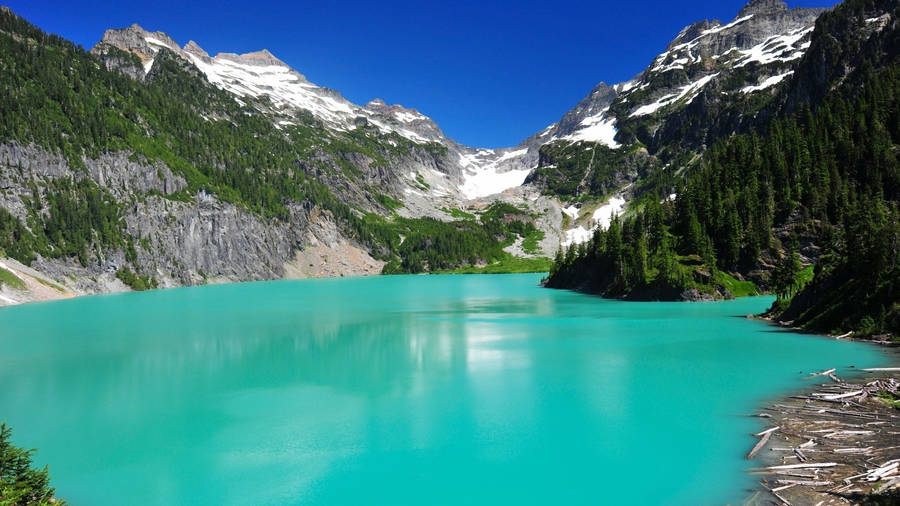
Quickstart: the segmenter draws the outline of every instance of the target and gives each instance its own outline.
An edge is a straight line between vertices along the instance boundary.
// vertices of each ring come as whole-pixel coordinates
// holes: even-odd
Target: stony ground
[[[813,384],[807,392],[791,396],[765,408],[758,416],[768,419],[768,429],[755,435],[759,439],[751,456],[761,466],[753,471],[759,478],[760,488],[747,500],[746,505],[778,504],[797,505],[900,504],[900,410],[896,401],[900,396],[900,368],[887,370],[839,371],[833,369],[814,374],[809,378]],[[837,374],[852,374],[854,378],[846,381]],[[894,348],[888,353],[896,354],[900,363],[900,349]]]

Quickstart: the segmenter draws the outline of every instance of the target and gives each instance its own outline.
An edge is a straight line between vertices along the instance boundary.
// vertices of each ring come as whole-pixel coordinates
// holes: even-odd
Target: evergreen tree
[[[23,506],[27,505],[46,506],[53,504],[65,506],[65,502],[54,498],[55,490],[50,485],[49,472],[47,468],[39,470],[33,468],[31,458],[35,450],[24,450],[13,445],[10,439],[13,431],[4,422],[0,426],[0,505],[7,506]]]

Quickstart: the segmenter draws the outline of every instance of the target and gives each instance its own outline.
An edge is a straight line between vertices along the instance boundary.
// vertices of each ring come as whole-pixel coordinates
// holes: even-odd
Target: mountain
[[[848,0],[818,17],[813,28],[791,28],[792,40],[778,43],[806,50],[800,57],[779,49],[781,83],[766,89],[764,100],[736,119],[734,132],[719,137],[688,163],[677,163],[677,178],[658,176],[659,171],[636,183],[629,214],[590,236],[588,242],[558,255],[548,281],[548,286],[580,289],[610,296],[637,299],[692,299],[730,297],[733,291],[751,293],[759,286],[779,295],[771,314],[789,323],[824,332],[854,331],[861,336],[900,332],[900,293],[894,288],[900,280],[900,159],[900,125],[897,121],[900,104],[900,7],[892,0]],[[752,2],[727,26],[738,27],[763,14],[786,20],[780,2]],[[732,68],[739,68],[748,57],[769,62],[770,42],[761,49],[749,49],[732,60]],[[688,29],[668,51],[703,47]],[[706,104],[708,92],[723,93],[710,82],[696,98]],[[722,34],[729,28],[702,28],[699,34]],[[659,129],[672,120],[673,114],[656,120]],[[663,150],[649,146],[650,156],[664,157]],[[753,96],[761,84],[740,88]],[[687,105],[673,105],[690,112],[697,100]],[[641,102],[630,115],[646,110]],[[752,77],[759,82],[771,69]],[[691,131],[710,124],[699,121]],[[661,144],[672,153],[678,148]],[[709,117],[695,113],[695,120]],[[655,66],[668,61],[659,57]],[[691,135],[683,143],[691,147]]]
[[[511,174],[528,149],[491,150],[468,148],[448,139],[430,119],[413,110],[374,101],[360,108],[334,92],[314,85],[266,51],[210,57],[194,42],[181,47],[162,32],[150,33],[136,26],[107,32],[90,54],[57,36],[46,34],[5,8],[0,13],[0,101],[0,256],[5,258],[4,302],[27,300],[50,285],[59,292],[44,296],[226,281],[446,269],[501,261],[511,255],[505,248],[532,257],[557,241],[536,227],[548,228],[541,217],[516,207],[476,203],[471,213],[460,210],[468,196],[478,197],[520,184],[525,173]]]
[[[298,124],[308,114],[333,131],[350,131],[361,125],[370,125],[384,134],[395,133],[412,142],[422,144],[437,143],[448,150],[435,169],[421,174],[432,189],[430,196],[451,195],[464,198],[483,197],[521,184],[530,168],[527,153],[520,148],[494,150],[465,147],[448,138],[433,120],[417,111],[397,105],[389,106],[378,98],[363,106],[353,104],[334,90],[317,86],[266,50],[243,54],[221,53],[211,58],[195,41],[190,41],[182,48],[164,32],[148,32],[136,24],[128,28],[106,30],[102,39],[91,51],[103,60],[108,69],[120,71],[138,80],[152,80],[153,64],[160,51],[170,51],[196,67],[210,83],[236,96],[239,101],[251,99],[257,108],[276,119],[278,125]],[[414,193],[419,184],[412,180],[407,182],[408,193]],[[137,56],[138,60],[121,58],[122,52]]]
[[[823,207],[784,193],[792,178],[810,178],[811,174],[754,173],[743,189],[727,183],[731,196],[699,188],[698,178],[730,153],[725,147],[749,138],[757,150],[772,124],[810,113],[860,66],[887,65],[864,50],[873,33],[890,33],[892,15],[846,2],[840,9],[869,9],[871,16],[833,25],[831,36],[822,35],[821,20],[834,18],[824,9],[790,9],[779,0],[752,0],[730,22],[701,21],[684,28],[644,71],[625,83],[599,84],[557,122],[508,149],[466,147],[447,137],[434,120],[415,110],[377,100],[360,106],[311,81],[267,51],[209,56],[194,40],[181,46],[163,32],[150,32],[138,26],[107,30],[90,53],[38,29],[5,8],[0,14],[0,99],[0,258],[19,281],[7,279],[0,291],[5,299],[20,301],[51,285],[74,294],[224,281],[349,274],[435,271],[492,264],[496,270],[523,260],[537,270],[562,246],[584,245],[557,261],[551,286],[593,286],[593,291],[637,297],[681,297],[685,283],[636,291],[609,287],[582,274],[574,261],[596,246],[596,231],[625,226],[619,215],[642,216],[646,227],[669,227],[649,244],[627,243],[649,259],[658,255],[662,236],[675,256],[692,265],[684,268],[699,288],[694,296],[744,277],[763,289],[773,288],[772,276],[791,236],[796,236],[801,264],[820,263],[825,249],[808,217]],[[855,187],[841,172],[833,189]],[[767,202],[762,211],[749,202]]]
[[[626,203],[611,205],[610,198],[627,201],[644,191],[636,182],[647,177],[663,177],[665,167],[689,165],[696,157],[719,139],[763,123],[773,113],[768,109],[784,80],[792,75],[808,48],[815,21],[825,9],[789,8],[780,0],[753,0],[728,23],[712,20],[699,21],[682,29],[666,49],[641,73],[627,82],[611,86],[601,83],[558,122],[547,129],[537,168],[526,182],[570,202],[569,215],[573,218],[564,243],[570,245],[587,241],[599,222],[608,221],[611,211],[621,212]],[[671,178],[664,184],[655,185],[661,199],[673,194],[678,178]]]

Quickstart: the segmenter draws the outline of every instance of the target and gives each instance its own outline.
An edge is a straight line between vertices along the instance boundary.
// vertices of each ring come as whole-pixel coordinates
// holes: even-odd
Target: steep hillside
[[[587,240],[605,213],[603,203],[612,198],[629,200],[650,192],[663,200],[672,194],[679,180],[679,170],[696,162],[698,156],[717,140],[764,123],[773,113],[770,109],[777,92],[794,72],[809,47],[813,26],[822,9],[788,8],[781,0],[752,0],[727,25],[719,21],[701,21],[684,28],[650,66],[632,80],[611,87],[601,83],[577,106],[546,132],[546,143],[541,148],[537,167],[526,182],[572,203],[573,226],[567,231],[566,245],[578,244]]]
[[[347,132],[362,127],[369,127],[385,135],[396,134],[411,142],[424,145],[440,144],[445,152],[429,162],[427,169],[412,175],[396,170],[409,195],[415,195],[420,186],[416,180],[423,179],[431,189],[426,196],[433,197],[448,196],[470,198],[486,196],[521,184],[531,164],[525,148],[511,148],[496,150],[465,147],[448,138],[433,120],[415,110],[396,105],[390,106],[377,98],[364,106],[353,104],[334,90],[317,86],[266,50],[241,55],[224,53],[211,57],[194,41],[190,41],[182,48],[164,32],[148,32],[136,24],[128,28],[106,30],[102,39],[91,51],[103,60],[107,68],[118,70],[140,81],[153,81],[154,63],[161,51],[170,51],[198,69],[211,84],[234,95],[240,103],[247,102],[281,126],[304,124],[311,117],[320,122],[322,127],[332,132]]]
[[[91,55],[59,37],[45,34],[5,8],[0,13],[0,177],[0,256],[9,256],[52,279],[64,292],[89,293],[134,288],[317,275],[375,274],[390,263],[392,272],[443,269],[499,261],[509,254],[502,248],[535,235],[534,223],[491,215],[462,219],[451,215],[468,194],[492,193],[499,169],[515,162],[508,152],[465,148],[446,138],[432,121],[413,111],[375,101],[362,108],[350,104],[336,93],[314,86],[266,52],[208,58],[195,43],[179,49],[164,33],[149,34],[137,27],[109,32]],[[34,294],[17,292],[13,283],[3,283],[4,300],[22,301]],[[448,238],[467,247],[436,247],[419,236]],[[2,269],[21,276],[23,269]]]
[[[819,331],[855,330],[864,335],[900,331],[900,293],[893,288],[899,280],[900,203],[900,114],[900,8],[891,0],[849,0],[819,18],[808,42],[809,50],[767,105],[767,120],[745,133],[723,138],[684,170],[672,197],[661,201],[657,194],[642,198],[632,216],[612,221],[608,231],[597,232],[587,244],[558,257],[547,284],[552,287],[579,288],[611,296],[645,299],[721,297],[748,288],[734,278],[745,277],[779,295],[776,312],[784,311],[783,318]],[[813,278],[804,290],[803,266]]]

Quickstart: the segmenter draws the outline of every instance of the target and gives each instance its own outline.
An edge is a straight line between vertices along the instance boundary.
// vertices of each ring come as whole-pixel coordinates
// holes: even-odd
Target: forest
[[[84,169],[84,160],[113,152],[125,152],[151,162],[161,162],[186,179],[189,187],[165,199],[188,201],[201,190],[266,219],[291,221],[291,203],[330,210],[347,236],[390,264],[387,272],[418,272],[434,269],[448,269],[495,261],[517,232],[534,233],[520,225],[488,219],[449,224],[430,219],[382,218],[335,194],[327,183],[337,178],[359,179],[359,173],[344,158],[351,153],[360,153],[382,166],[416,148],[439,156],[447,148],[434,144],[416,144],[396,134],[384,134],[364,124],[347,133],[332,133],[311,116],[296,118],[299,124],[275,126],[272,120],[250,105],[239,104],[232,95],[211,85],[197,69],[165,49],[158,54],[145,83],[106,68],[98,57],[56,35],[47,34],[5,9],[0,12],[0,141],[35,144],[63,157],[71,167]],[[29,214],[25,223],[0,208],[0,251],[27,264],[37,258],[73,258],[85,266],[107,250],[124,250],[131,260],[137,239],[127,233],[120,206],[125,205],[85,176],[60,180],[33,180],[31,194],[24,199]],[[120,269],[119,278],[134,288],[153,287],[156,282],[133,267]],[[391,213],[398,203],[391,197],[375,191],[372,206]],[[119,58],[141,64],[134,55],[109,47]]]
[[[780,113],[765,127],[729,137],[712,146],[677,186],[675,203],[659,203],[664,189],[650,189],[631,215],[615,220],[607,231],[598,231],[589,243],[561,253],[556,259],[546,285],[559,288],[576,288],[613,297],[640,299],[672,299],[691,289],[724,293],[725,283],[716,283],[717,273],[745,277],[778,296],[772,312],[794,324],[825,332],[857,331],[858,335],[900,334],[900,291],[894,287],[900,280],[900,98],[900,37],[895,29],[876,33],[861,45],[854,37],[832,37],[834,30],[856,30],[860,14],[882,2],[849,0],[818,20],[810,51],[824,51],[824,60],[844,65],[852,54],[854,71],[842,77],[840,86],[823,96],[820,102],[804,101],[795,112]],[[814,264],[814,278],[802,287],[800,255]]]

